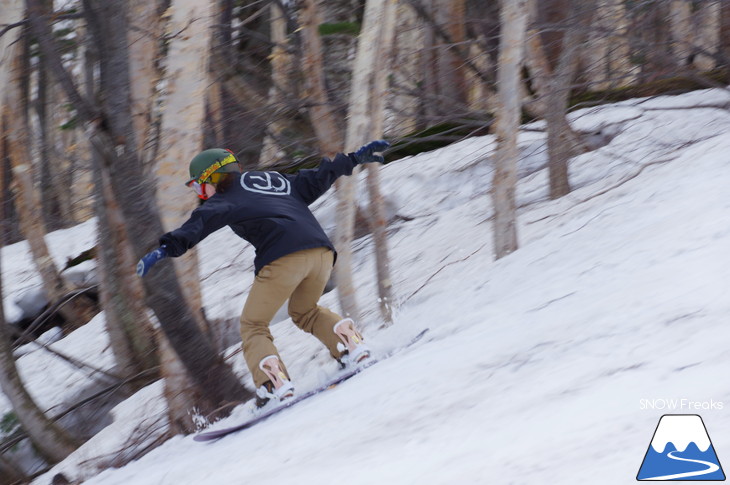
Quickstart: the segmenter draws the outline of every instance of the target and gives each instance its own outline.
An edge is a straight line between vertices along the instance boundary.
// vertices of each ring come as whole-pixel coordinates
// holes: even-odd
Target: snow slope
[[[431,328],[424,341],[343,384],[249,430],[207,445],[179,435],[132,464],[102,472],[85,484],[308,484],[337,483],[450,484],[454,483],[517,484],[632,484],[662,413],[701,414],[721,462],[730,449],[730,388],[726,376],[730,353],[726,345],[730,264],[730,111],[730,93],[710,89],[681,96],[629,101],[574,113],[572,122],[579,130],[613,136],[609,145],[574,159],[570,166],[574,192],[558,201],[547,201],[544,138],[537,123],[521,134],[519,251],[496,262],[492,256],[489,189],[492,170],[485,158],[494,148],[493,137],[474,138],[382,168],[384,188],[402,219],[391,227],[390,244],[398,306],[397,324],[380,330],[375,309],[372,245],[369,236],[356,242],[356,280],[361,306],[368,309],[362,323],[372,346],[380,353],[401,344],[424,328]],[[252,251],[223,230],[201,244],[206,309],[217,318],[236,318],[251,279]],[[316,342],[286,322],[273,327],[278,346],[300,390],[311,387],[336,369]],[[45,485],[56,471],[87,479],[92,472],[73,456],[33,483]],[[333,197],[316,204],[316,213],[326,227],[333,225]],[[34,392],[54,387],[46,375],[24,374]],[[12,282],[17,267],[4,264],[5,287],[20,291]],[[18,245],[3,249],[4,262],[23,253]],[[230,418],[212,426],[224,426],[245,418],[242,406]],[[136,401],[153,404],[160,392],[147,391]],[[239,353],[231,357],[244,380],[248,379]],[[68,233],[79,239],[89,236],[90,225]],[[679,409],[659,408],[671,398],[678,398]],[[38,356],[34,353],[19,359],[21,369]],[[334,295],[327,294],[322,302],[336,307]],[[95,449],[104,450],[104,439],[96,439]]]

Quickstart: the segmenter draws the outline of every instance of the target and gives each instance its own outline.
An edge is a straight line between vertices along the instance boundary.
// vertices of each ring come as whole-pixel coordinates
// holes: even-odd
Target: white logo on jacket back
[[[291,186],[289,180],[281,174],[277,172],[245,172],[241,177],[241,186],[246,190],[252,192],[271,195],[289,195],[291,191]]]

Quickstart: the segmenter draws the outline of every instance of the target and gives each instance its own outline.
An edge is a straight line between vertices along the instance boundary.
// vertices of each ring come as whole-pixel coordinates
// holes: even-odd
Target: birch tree
[[[4,101],[11,85],[12,67],[14,59],[14,49],[9,48],[18,39],[15,30],[10,30],[0,37],[0,135],[0,152],[2,156],[0,160],[0,210],[0,219],[2,226],[0,232],[0,242],[5,243],[17,239],[16,230],[13,230],[17,219],[14,213],[10,186],[12,178],[8,160],[9,144],[5,135],[9,121],[7,115],[7,111],[4,107]],[[24,4],[22,0],[0,0],[0,9],[3,13],[3,21],[12,24],[22,19]]]
[[[35,100],[29,99],[36,123],[33,130],[35,134],[33,142],[35,150],[37,163],[35,172],[41,174],[38,181],[42,215],[46,229],[52,231],[66,226],[71,220],[68,212],[62,210],[60,193],[63,189],[57,181],[62,178],[55,175],[59,172],[52,150],[53,130],[50,125],[51,121],[49,106],[54,93],[54,85],[51,81],[43,56],[39,56],[35,70]],[[29,46],[26,46],[25,64],[30,65]],[[34,118],[29,116],[31,124]],[[27,74],[31,74],[29,68]],[[28,98],[32,98],[29,93]]]
[[[585,151],[584,145],[578,134],[572,130],[567,118],[568,103],[574,78],[579,64],[579,49],[586,39],[589,26],[590,14],[593,10],[592,2],[582,2],[572,1],[570,5],[571,15],[563,20],[567,27],[559,41],[555,63],[552,67],[543,49],[540,32],[537,28],[530,29],[527,35],[526,59],[532,76],[533,83],[540,97],[541,115],[546,121],[547,130],[548,162],[550,197],[554,199],[564,196],[570,192],[568,164],[570,158]],[[529,7],[533,14],[536,10],[535,0],[531,0]]]
[[[623,0],[598,0],[588,40],[585,46],[581,51],[584,69],[583,74],[591,84],[591,90],[604,90],[630,85],[634,80],[636,67],[631,63],[631,49],[629,35],[629,22],[626,5]]]
[[[366,4],[363,27],[358,40],[358,46],[353,69],[353,77],[351,86],[345,147],[349,151],[354,151],[360,146],[374,139],[383,138],[384,102],[392,53],[392,46],[395,32],[396,2],[391,0],[368,0]],[[368,189],[370,196],[370,214],[376,250],[378,289],[381,314],[386,323],[392,323],[392,281],[390,273],[386,233],[386,219],[382,197],[380,192],[379,169],[378,164],[369,164],[367,168],[368,172]],[[346,196],[350,191],[354,191],[355,178],[348,178],[342,194]],[[346,220],[351,226],[343,228],[343,234],[349,236],[353,221]],[[343,197],[343,203],[348,203],[347,198]]]
[[[11,29],[0,36],[0,104],[8,93],[12,76],[12,68],[16,53],[10,47],[14,45],[18,38],[17,29]],[[3,24],[10,25],[17,23],[23,18],[24,8],[24,4],[23,0],[0,0],[0,12],[2,12],[2,20]]]
[[[158,185],[157,199],[162,217],[163,228],[168,231],[178,228],[189,216],[191,211],[197,207],[197,199],[183,183],[189,178],[188,161],[203,149],[203,123],[205,116],[205,96],[212,24],[212,0],[174,0],[170,8],[171,14],[167,31],[173,34],[169,41],[164,80],[167,87],[163,99],[160,139],[160,151],[156,169]],[[199,313],[202,306],[199,281],[197,252],[191,249],[183,257],[175,258],[175,266],[188,302],[194,312]]]
[[[424,27],[424,49],[422,58],[424,71],[423,90],[427,101],[424,105],[425,114],[428,119],[441,120],[453,113],[455,106],[466,106],[467,95],[462,58],[458,54],[455,45],[463,42],[465,37],[464,18],[466,5],[464,0],[431,0],[424,2],[417,0],[409,0],[409,3],[420,11],[420,15],[428,19]]]
[[[227,94],[217,66],[221,64],[230,65],[230,54],[232,42],[234,0],[217,0],[218,12],[213,38],[213,45],[210,53],[211,59],[209,63],[209,87],[207,91],[207,104],[208,118],[206,126],[213,146],[226,146],[225,139],[225,121],[228,117],[229,105],[226,98]]]
[[[467,88],[467,99],[469,110],[473,112],[483,112],[485,113],[494,111],[494,97],[496,94],[491,86],[484,81],[481,76],[477,75],[473,70],[468,70],[465,76]],[[477,41],[472,43],[469,49],[469,56],[475,68],[484,73],[489,72],[493,67],[487,51],[481,47],[486,43],[484,37],[482,35]]]
[[[419,87],[423,81],[423,72],[421,68],[421,60],[424,50],[424,33],[423,25],[414,9],[408,4],[398,2],[396,8],[396,16],[398,27],[395,34],[394,43],[393,61],[391,70],[392,84],[392,90],[389,97],[393,109],[386,121],[385,131],[396,136],[402,136],[415,132],[418,126],[418,114],[420,106],[420,100],[418,94]]]
[[[638,59],[640,65],[639,82],[647,82],[676,73],[678,61],[672,54],[672,43],[671,24],[668,20],[671,16],[671,1],[653,2],[641,2],[633,4],[631,12],[632,18],[632,27],[631,34],[634,51],[632,55]]]
[[[96,182],[95,191],[99,237],[97,256],[99,273],[101,302],[105,312],[105,326],[109,335],[110,345],[115,357],[116,365],[115,373],[120,376],[132,380],[128,390],[137,390],[155,377],[159,377],[158,336],[147,314],[147,310],[144,304],[144,289],[133,270],[135,262],[130,250],[129,237],[121,210],[112,191],[109,176],[101,167],[101,163],[93,163]],[[147,379],[138,379],[142,375],[148,375]]]
[[[315,133],[320,150],[323,154],[330,157],[341,151],[344,144],[344,132],[339,123],[339,119],[328,96],[325,76],[322,40],[318,29],[322,21],[317,5],[317,0],[303,0],[298,13],[299,28],[302,46],[301,66],[304,82],[304,87],[302,97],[307,107],[309,118]]]
[[[322,44],[318,29],[321,22],[316,0],[303,0],[299,13],[299,21],[302,40],[302,69],[305,81],[304,95],[308,106],[308,112],[321,152],[327,156],[331,156],[340,151],[345,144],[344,134],[338,123],[339,118],[334,109],[327,93],[324,66]],[[337,210],[336,232],[334,243],[338,253],[338,259],[334,269],[335,278],[341,310],[345,315],[358,319],[359,311],[352,275],[351,248],[354,231],[355,207],[355,196],[354,183],[351,177],[344,177],[337,180],[335,184],[338,199]]]
[[[142,285],[133,269],[136,262],[130,249],[131,245],[121,209],[111,187],[110,175],[97,154],[92,152],[96,162],[91,164],[94,175],[95,206],[99,235],[97,244],[101,302],[105,312],[105,325],[110,337],[110,345],[115,357],[118,375],[128,378],[147,375],[149,379],[135,379],[129,387],[134,390],[159,375],[158,336],[147,313]],[[139,134],[137,149],[155,151],[151,112],[153,87],[157,77],[153,65],[157,49],[159,15],[157,5],[153,2],[135,0],[129,3],[131,20],[134,26],[129,32],[129,56],[133,79],[131,86],[131,107],[134,132]],[[94,74],[98,65],[90,37],[85,46],[85,56],[87,65],[85,82],[88,99],[96,98],[96,80]]]
[[[137,136],[137,151],[146,154],[146,161],[153,160],[158,152],[159,138],[156,128],[156,113],[154,109],[155,97],[161,74],[156,62],[160,54],[160,40],[163,36],[161,11],[164,7],[164,3],[160,0],[130,0],[128,4],[131,27],[128,32],[129,57],[131,82],[130,86],[133,128]]]
[[[442,40],[436,43],[435,56],[435,77],[437,81],[439,98],[443,100],[443,112],[447,113],[452,110],[454,104],[466,105],[467,97],[464,63],[454,48],[455,45],[463,45],[466,37],[465,20],[466,0],[432,0],[434,21],[446,32],[447,44]]]
[[[259,159],[259,166],[270,166],[276,163],[284,154],[281,145],[284,135],[289,127],[290,117],[286,116],[287,94],[293,91],[293,83],[291,66],[295,64],[294,56],[291,52],[287,32],[287,19],[286,12],[278,2],[272,2],[270,8],[271,40],[273,45],[270,57],[271,67],[271,86],[269,90],[269,104],[272,108],[274,119],[267,124],[267,131]]]
[[[158,244],[157,239],[164,231],[155,201],[150,195],[154,192],[151,179],[144,177],[145,171],[137,147],[136,134],[132,126],[130,80],[127,44],[127,3],[84,1],[84,14],[95,42],[95,47],[106,55],[100,58],[99,68],[102,103],[98,106],[92,103],[81,94],[62,63],[46,18],[38,13],[38,0],[28,0],[30,25],[43,53],[49,60],[52,70],[76,109],[79,118],[88,128],[88,136],[105,169],[109,171],[112,190],[120,205],[135,255],[139,257]],[[199,329],[195,317],[186,302],[170,261],[162,261],[158,270],[151,272],[144,280],[147,304],[153,309],[166,336],[196,384],[201,410],[205,412],[224,412],[220,407],[251,397]]]
[[[14,181],[15,205],[19,215],[21,231],[28,242],[33,261],[41,277],[44,292],[48,300],[52,302],[62,300],[72,289],[62,276],[51,255],[45,240],[46,231],[42,211],[41,197],[34,183],[33,153],[31,145],[29,114],[26,109],[28,102],[25,98],[29,90],[22,86],[27,79],[23,72],[23,42],[27,39],[19,39],[11,51],[12,65],[3,102],[5,115],[14,122],[8,124],[6,139]],[[95,313],[93,303],[84,295],[61,306],[59,310],[68,323],[68,328],[77,328],[90,320]],[[47,172],[43,177],[51,177]]]
[[[693,65],[699,70],[706,71],[714,68],[716,64],[715,58],[720,42],[720,24],[722,1],[711,1],[695,2],[688,0],[670,0],[670,21],[672,40],[672,54],[680,66]]]
[[[205,94],[208,82],[208,54],[210,50],[212,31],[212,0],[174,0],[168,12],[169,20],[166,30],[171,35],[166,58],[164,80],[166,88],[162,98],[162,113],[160,135],[160,149],[155,172],[157,181],[157,199],[162,217],[163,230],[170,231],[180,226],[197,206],[197,199],[183,183],[189,178],[188,161],[203,149],[203,124],[205,117]],[[183,431],[188,427],[189,413],[195,404],[194,393],[189,391],[195,386],[190,380],[184,367],[169,344],[163,340],[161,347],[163,354],[162,363],[171,420],[177,431]],[[197,250],[190,250],[184,256],[174,259],[175,268],[188,304],[197,318],[199,327],[206,333],[199,279]]]
[[[492,197],[494,209],[494,248],[497,259],[507,256],[518,248],[518,242],[516,222],[516,203],[517,163],[519,155],[517,143],[521,111],[520,88],[520,80],[528,13],[526,0],[502,0],[500,17],[501,25],[498,65],[498,98],[499,108],[496,121],[497,147],[494,160],[495,168],[492,190]]]
[[[27,391],[21,380],[16,367],[11,346],[12,336],[8,330],[4,315],[2,277],[0,277],[0,389],[9,400],[17,416],[39,453],[50,463],[60,462],[77,447],[77,443],[61,428],[50,420],[38,406]],[[16,85],[12,78],[11,68],[18,55],[17,49],[7,49],[18,40],[15,30],[0,38],[0,106],[4,100],[17,96],[17,93],[5,91],[9,86],[15,92]],[[0,0],[0,9],[3,13],[3,20],[9,24],[15,23],[21,19],[24,11],[24,3],[20,0]],[[2,259],[0,255],[0,275],[2,275]]]
[[[694,60],[694,64],[697,69],[701,71],[708,71],[716,67],[716,57],[719,52],[719,48],[721,37],[721,21],[722,1],[716,0],[712,1],[700,2],[697,17],[698,15],[697,43],[699,46],[699,52]]]

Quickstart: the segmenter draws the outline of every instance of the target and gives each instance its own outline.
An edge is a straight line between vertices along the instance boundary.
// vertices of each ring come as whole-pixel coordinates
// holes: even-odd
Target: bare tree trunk
[[[704,71],[713,69],[716,65],[716,56],[719,51],[721,43],[721,31],[722,1],[713,1],[695,2],[688,0],[671,0],[670,9],[670,25],[672,41],[672,54],[680,66],[692,65],[699,70]]]
[[[526,0],[502,0],[498,79],[498,96],[500,107],[496,122],[497,146],[495,157],[495,170],[492,188],[492,196],[495,216],[494,229],[494,248],[497,259],[507,256],[518,248],[516,221],[516,203],[517,163],[519,155],[517,144],[517,137],[519,129],[521,108],[520,94],[520,79],[528,14]]]
[[[387,326],[393,323],[393,293],[392,288],[393,284],[390,267],[390,259],[387,241],[387,217],[385,211],[384,201],[380,187],[379,167],[372,164],[368,167],[368,178],[367,182],[370,200],[370,224],[373,235],[375,248],[378,300],[381,316]]]
[[[97,219],[99,226],[98,258],[101,284],[101,299],[105,312],[106,327],[110,337],[110,344],[117,363],[117,374],[127,378],[146,373],[150,374],[148,379],[135,381],[130,389],[138,389],[160,374],[153,371],[159,367],[158,349],[156,332],[148,316],[144,303],[144,290],[133,269],[135,263],[130,250],[129,237],[125,229],[123,217],[114,197],[107,174],[103,172],[101,163],[94,163],[96,174]]]
[[[167,92],[163,99],[163,113],[161,125],[161,150],[156,169],[158,184],[158,204],[162,217],[163,227],[168,231],[179,227],[197,206],[197,199],[183,183],[189,178],[188,162],[203,149],[203,123],[205,116],[204,92],[207,86],[208,53],[210,49],[212,9],[212,0],[173,0],[172,15],[168,31],[182,33],[171,40],[167,57],[165,81],[168,85]],[[188,302],[194,312],[200,314],[202,307],[198,270],[197,251],[191,250],[182,257],[175,259],[175,266]]]
[[[720,36],[719,45],[720,53],[727,59],[728,52],[730,52],[730,2],[723,2],[720,11]]]
[[[591,83],[591,89],[598,90],[604,90],[629,85],[634,81],[635,67],[631,62],[631,48],[629,44],[627,9],[623,0],[598,0],[590,33],[585,48],[581,49],[584,68],[583,76]]]
[[[356,209],[355,196],[355,189],[357,166],[352,177],[341,178],[336,183],[336,193],[338,197],[336,231],[334,239],[334,243],[338,256],[334,271],[335,282],[337,287],[340,305],[343,314],[356,320],[360,319],[360,312],[353,278],[352,265],[352,244],[354,237],[354,226]]]
[[[289,126],[290,117],[286,116],[286,94],[292,92],[292,71],[291,67],[295,62],[294,57],[289,51],[289,43],[287,33],[287,20],[286,13],[277,2],[273,2],[270,7],[271,40],[274,45],[270,56],[272,73],[271,75],[272,85],[269,91],[269,104],[275,114],[272,120],[267,127],[267,134],[265,138],[259,159],[259,166],[269,166],[274,164],[286,155],[280,145]]]
[[[722,1],[714,0],[716,1],[705,1],[699,3],[696,15],[696,43],[699,52],[695,58],[693,63],[696,68],[701,71],[708,71],[716,67],[716,57],[720,43],[720,29]]]
[[[8,136],[10,120],[5,116],[8,111],[5,107],[5,97],[15,94],[10,92],[14,78],[13,71],[14,57],[8,54],[15,51],[9,47],[18,42],[17,29],[6,32],[0,39],[0,156],[0,216],[0,242],[5,243],[19,240],[21,236],[18,226],[18,219],[16,215],[11,188],[12,178],[12,167],[10,163],[10,150]],[[17,22],[23,18],[24,8],[24,0],[0,0],[0,8],[3,18],[2,22],[10,24]]]
[[[548,97],[546,114],[548,158],[549,188],[550,198],[557,199],[571,192],[568,163],[573,154],[573,138],[576,136],[572,130],[567,120],[567,99],[571,88],[560,85],[560,79],[555,79],[552,85],[552,94]]]
[[[299,13],[299,20],[303,46],[302,67],[306,86],[305,94],[309,107],[308,112],[322,152],[330,157],[341,150],[344,143],[344,135],[338,124],[338,118],[327,95],[322,52],[322,45],[318,30],[321,23],[315,0],[304,0]],[[354,176],[337,179],[336,188],[338,198],[337,219],[337,230],[334,243],[338,253],[338,258],[334,270],[341,310],[345,315],[358,319],[359,313],[352,276],[351,259],[351,246],[354,230],[355,207],[354,202]]]
[[[466,106],[467,94],[464,73],[464,63],[454,45],[465,41],[465,0],[430,0],[421,4],[424,14],[430,17],[430,21],[426,27],[426,50],[424,58],[425,77],[424,82],[428,102],[431,106],[426,113],[427,117],[437,117],[442,118],[453,112],[455,106]]]
[[[672,45],[671,43],[672,54],[679,66],[687,66],[691,61],[693,37],[692,26],[692,2],[687,0],[671,0],[670,7],[670,26],[672,38]]]
[[[9,150],[6,136],[4,134],[7,130],[8,121],[4,109],[0,109],[0,132],[4,135],[0,137],[0,244],[5,245],[20,239],[20,234],[17,234],[15,229],[17,218],[15,214],[11,191],[12,171],[8,154]],[[2,71],[2,66],[0,66],[0,71]]]
[[[30,25],[43,53],[48,59],[54,74],[77,110],[79,119],[90,127],[89,138],[110,175],[112,189],[122,211],[136,258],[158,244],[157,239],[163,231],[161,220],[154,200],[148,196],[154,191],[151,181],[144,176],[144,167],[136,149],[137,145],[129,102],[131,98],[127,43],[127,11],[125,2],[106,2],[84,1],[84,13],[98,49],[104,53],[99,70],[102,89],[102,104],[98,108],[79,93],[72,78],[63,66],[46,18],[38,13],[38,0],[28,0]],[[203,412],[225,413],[221,406],[251,398],[251,393],[246,390],[216,352],[211,343],[199,330],[196,319],[187,305],[170,261],[163,261],[144,280],[147,302],[157,316],[163,330],[199,389],[201,397],[200,407]]]
[[[27,104],[24,109],[28,115],[28,125],[34,134],[31,152],[35,163],[36,183],[39,189],[43,220],[47,230],[52,231],[68,226],[73,220],[68,202],[63,200],[70,185],[62,183],[67,174],[61,167],[53,144],[56,131],[53,126],[53,113],[56,109],[63,110],[62,104],[56,101],[56,90],[43,57],[39,55],[35,64],[31,67],[30,42],[24,42],[23,64],[28,88],[32,84],[32,90],[24,90]],[[52,2],[46,1],[44,7],[48,13],[52,9]]]
[[[17,222],[11,193],[12,171],[10,164],[9,145],[6,134],[7,134],[9,121],[5,114],[8,111],[4,109],[6,90],[13,79],[12,70],[14,59],[12,55],[15,50],[10,48],[17,40],[17,28],[0,37],[0,136],[0,195],[0,244],[5,244],[18,239]],[[3,22],[10,24],[22,20],[24,13],[24,0],[0,0],[0,8],[3,18]]]
[[[573,81],[579,62],[578,50],[585,39],[592,8],[590,3],[576,4],[571,5],[571,16],[562,20],[567,26],[560,42],[560,49],[555,48],[556,62],[555,67],[550,66],[542,44],[540,33],[535,29],[528,30],[526,46],[526,58],[532,77],[533,85],[539,94],[539,101],[536,105],[541,116],[545,118],[547,126],[548,164],[551,199],[558,198],[570,192],[568,165],[569,159],[585,151],[585,147],[579,135],[572,130],[567,118],[567,109]],[[535,0],[530,0],[530,9],[535,12]]]
[[[203,149],[203,125],[205,117],[205,93],[208,81],[208,54],[210,50],[212,31],[213,0],[172,0],[172,13],[167,30],[182,33],[171,40],[165,66],[165,79],[168,87],[163,99],[163,114],[161,122],[160,156],[156,168],[158,201],[164,229],[170,231],[180,226],[197,206],[198,200],[184,184],[189,177],[188,162]],[[195,405],[196,397],[193,384],[168,342],[164,339],[160,348],[163,355],[161,360],[170,417],[174,432],[183,432],[190,427],[190,411]],[[187,302],[197,319],[201,331],[208,333],[207,323],[204,319],[198,267],[197,251],[191,249],[184,256],[174,259],[174,265]]]
[[[421,98],[423,99],[423,115],[427,122],[438,119],[440,114],[438,84],[437,86],[436,77],[433,71],[436,63],[436,45],[437,41],[436,26],[431,22],[427,22],[424,28],[424,45],[420,69],[423,74],[423,78]]]
[[[16,28],[4,33],[0,38],[0,86],[2,94],[6,88],[14,77],[12,71],[15,55],[8,55],[14,50],[9,48],[18,40],[18,29]],[[25,6],[23,0],[0,0],[0,12],[2,12],[2,23],[8,25],[15,24],[23,19]],[[4,102],[4,95],[0,95],[0,103]]]
[[[60,462],[78,447],[78,443],[61,428],[46,416],[33,400],[23,384],[18,373],[13,356],[11,343],[12,337],[8,330],[4,315],[2,292],[2,278],[0,278],[0,389],[10,402],[20,422],[27,433],[32,443],[45,460],[51,463]],[[0,260],[0,275],[2,273]]]
[[[75,166],[71,166],[68,160],[66,150],[69,145],[66,140],[73,137],[64,133],[73,131],[73,129],[63,129],[61,120],[65,111],[63,108],[67,103],[65,98],[51,76],[47,72],[48,84],[48,107],[47,112],[49,160],[53,160],[53,165],[49,172],[53,174],[50,180],[55,202],[58,208],[63,227],[74,225],[86,219],[78,219],[73,211],[76,200],[88,197],[88,191],[81,191],[77,196],[68,188],[77,186],[74,180],[81,180],[81,174],[73,173],[81,164],[80,160],[76,161]],[[78,187],[83,186],[79,182]]]
[[[303,74],[305,87],[303,95],[305,103],[308,107],[308,113],[321,150],[323,154],[330,157],[341,151],[344,144],[344,131],[340,125],[340,121],[332,106],[328,97],[324,72],[323,50],[322,43],[318,29],[322,22],[317,7],[316,0],[303,0],[299,13],[299,23],[302,42],[302,58],[300,63]]]
[[[22,96],[24,91],[21,87],[22,75],[21,59],[22,49],[16,45],[15,52],[15,78],[8,83],[9,90],[5,99],[6,115],[16,121],[8,125],[7,140],[13,173],[16,208],[20,217],[21,230],[28,242],[33,259],[42,280],[44,290],[49,301],[55,302],[71,291],[71,287],[66,284],[53,260],[45,241],[46,232],[41,209],[40,196],[34,186],[33,167],[31,161],[33,157],[30,149],[29,124],[27,113],[23,108]],[[67,321],[69,329],[77,328],[90,320],[95,312],[93,304],[84,295],[62,306],[59,310]],[[50,177],[49,173],[41,176]]]
[[[147,160],[153,160],[159,140],[155,129],[155,115],[153,111],[154,98],[156,93],[155,86],[159,79],[160,72],[156,65],[156,59],[160,55],[159,48],[160,38],[162,34],[160,0],[129,0],[130,29],[128,33],[130,69],[131,73],[131,100],[134,131],[138,134],[137,150],[141,153],[154,155]]]
[[[640,82],[652,81],[656,79],[673,75],[679,63],[673,56],[671,46],[672,42],[671,25],[667,20],[671,17],[671,2],[647,2],[643,5],[635,9],[637,22],[632,28],[632,34],[638,47],[634,54],[641,59],[641,65]]]
[[[156,331],[149,318],[144,303],[144,290],[133,268],[136,262],[130,250],[131,246],[121,210],[112,191],[109,176],[97,154],[92,152],[92,165],[97,226],[97,255],[99,274],[101,303],[105,313],[105,324],[110,340],[110,345],[116,361],[116,374],[128,378],[148,373],[148,380],[136,379],[128,387],[129,392],[138,389],[159,375]],[[96,62],[93,49],[86,48],[85,53],[85,83],[87,98],[95,99],[96,71]],[[138,113],[139,105],[133,102],[133,109]],[[136,39],[137,48],[143,40]],[[140,122],[139,127],[144,130],[144,126]],[[88,38],[86,45],[92,43]]]
[[[443,113],[447,113],[454,104],[464,106],[467,101],[464,63],[458,54],[458,50],[454,51],[454,45],[441,44],[437,51],[437,78],[439,85],[439,94],[444,103]],[[466,39],[465,19],[466,4],[465,0],[432,0],[434,4],[434,20],[447,34],[451,44],[462,45]]]
[[[494,100],[496,93],[493,88],[486,83],[481,77],[470,69],[465,75],[467,90],[467,102],[470,111],[486,113],[493,112],[496,104]],[[487,42],[481,35],[478,41],[472,43],[469,49],[469,56],[475,68],[486,73],[494,68],[488,54],[481,46]]]
[[[39,188],[43,218],[45,227],[51,231],[65,227],[69,221],[65,220],[61,211],[60,198],[56,190],[58,184],[54,182],[59,172],[53,168],[58,165],[54,158],[51,145],[52,135],[51,136],[50,114],[48,108],[53,92],[53,86],[43,58],[39,56],[37,68],[36,98],[33,104],[37,121],[36,140],[38,167],[37,173],[40,173]]]
[[[345,146],[349,150],[355,150],[358,146],[383,136],[384,102],[388,79],[389,67],[392,57],[392,47],[394,38],[396,13],[395,4],[392,0],[367,0],[362,31],[359,38],[350,96],[347,133]],[[387,324],[392,324],[392,279],[390,273],[386,231],[386,219],[382,195],[380,191],[379,168],[376,164],[369,164],[368,169],[368,188],[370,195],[371,224],[373,231],[376,250],[376,265],[381,316]]]
[[[225,132],[225,121],[228,117],[229,105],[220,71],[218,67],[219,62],[230,64],[230,55],[232,40],[233,0],[217,0],[217,14],[214,21],[216,26],[211,47],[211,60],[209,64],[209,87],[206,94],[207,98],[207,107],[208,117],[206,125],[207,132],[214,147],[226,147]]]
[[[0,389],[10,402],[24,428],[39,453],[50,463],[60,462],[79,445],[66,432],[46,417],[33,400],[25,388],[18,374],[10,343],[12,339],[5,320],[3,302],[2,278],[0,278]],[[10,67],[16,63],[18,48],[6,49],[18,40],[14,32],[9,32],[0,38],[0,89],[7,87],[14,87],[11,92],[0,95],[0,116],[4,105],[8,100],[17,106],[19,99],[12,99],[17,96],[17,87]],[[3,21],[11,24],[21,20],[24,10],[24,3],[19,0],[0,0],[0,10],[3,16]],[[11,125],[21,125],[18,121],[23,118],[15,118],[16,122]],[[2,275],[2,262],[0,256],[0,275]],[[7,52],[13,52],[9,57]],[[3,245],[0,240],[0,250]],[[5,227],[1,232],[5,234]]]
[[[416,131],[418,127],[420,105],[419,90],[423,80],[423,72],[420,70],[424,44],[424,28],[415,11],[410,5],[398,2],[396,9],[398,27],[394,44],[394,60],[391,67],[392,85],[390,100],[393,109],[391,115],[385,121],[384,131],[391,136],[403,136]]]

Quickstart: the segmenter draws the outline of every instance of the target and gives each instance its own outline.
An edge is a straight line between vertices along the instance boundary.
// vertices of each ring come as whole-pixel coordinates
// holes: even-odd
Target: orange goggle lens
[[[193,189],[197,195],[202,197],[204,194],[204,185],[208,183],[216,184],[220,182],[225,174],[221,173],[214,173],[205,182],[201,183],[194,180],[187,183],[187,186]]]
[[[225,173],[212,173],[206,182],[207,183],[211,183],[215,184],[219,183],[222,179],[224,177]]]

